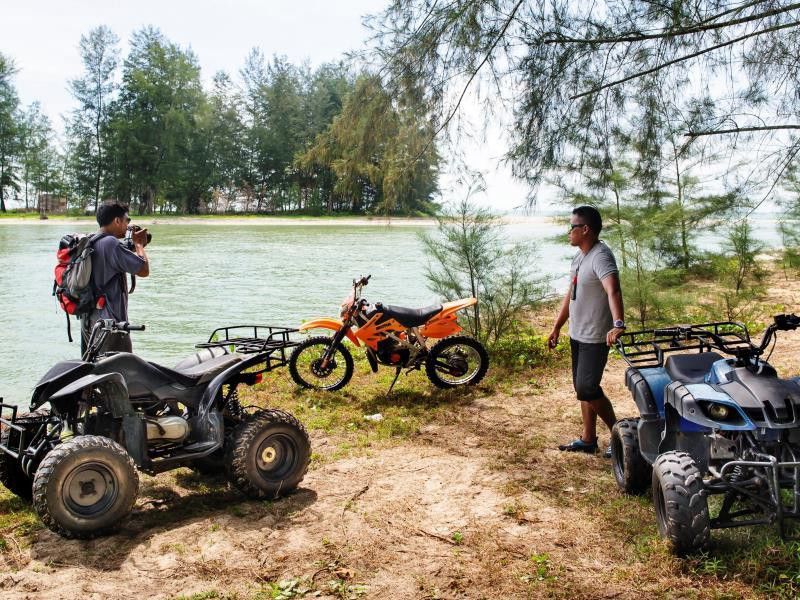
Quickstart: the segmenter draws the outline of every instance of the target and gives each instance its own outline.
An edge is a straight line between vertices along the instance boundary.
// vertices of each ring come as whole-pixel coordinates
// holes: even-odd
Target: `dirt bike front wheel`
[[[465,385],[474,385],[481,381],[488,369],[489,359],[487,351],[479,341],[467,336],[453,336],[441,340],[432,347],[426,360],[426,373],[431,382],[439,388],[450,388]]]
[[[289,360],[289,369],[293,380],[299,385],[306,388],[329,391],[334,391],[340,389],[346,385],[353,375],[354,367],[352,355],[342,344],[337,344],[331,357],[326,364],[324,356],[333,341],[331,337],[319,336],[309,338],[296,347]]]

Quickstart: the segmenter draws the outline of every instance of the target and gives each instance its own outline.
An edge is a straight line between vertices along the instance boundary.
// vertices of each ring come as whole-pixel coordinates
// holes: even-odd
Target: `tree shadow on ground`
[[[405,388],[396,389],[390,394],[386,392],[378,392],[371,397],[361,402],[362,408],[369,413],[377,413],[388,407],[400,407],[410,409],[432,409],[447,406],[455,407],[470,404],[474,399],[482,394],[479,388],[469,387],[471,388],[435,389],[428,391],[423,391]]]

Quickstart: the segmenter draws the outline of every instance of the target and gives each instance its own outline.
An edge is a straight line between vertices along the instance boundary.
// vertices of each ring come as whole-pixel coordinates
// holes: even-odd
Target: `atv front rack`
[[[62,425],[48,415],[38,414],[19,413],[19,407],[15,405],[5,404],[0,397],[0,430],[4,430],[4,435],[0,437],[0,456],[6,454],[14,459],[28,476],[32,476],[31,467],[35,458],[43,456],[52,447],[51,443],[52,439],[58,440]],[[11,412],[10,418],[4,417],[9,411]]]
[[[8,428],[9,434],[6,438],[5,445],[0,437],[0,452],[6,453],[15,459],[19,459],[21,451],[26,441],[25,436],[26,432],[24,428],[16,425],[18,406],[6,404],[2,403],[2,398],[0,398],[0,429],[4,429]],[[11,410],[11,416],[8,420],[2,416],[3,411]],[[13,443],[14,433],[17,437],[17,443]]]
[[[630,366],[640,368],[663,367],[666,354],[694,350],[701,352],[716,349],[733,356],[753,356],[759,354],[759,349],[751,341],[746,327],[741,323],[726,321],[643,330],[624,333],[619,336],[616,346],[623,358]]]

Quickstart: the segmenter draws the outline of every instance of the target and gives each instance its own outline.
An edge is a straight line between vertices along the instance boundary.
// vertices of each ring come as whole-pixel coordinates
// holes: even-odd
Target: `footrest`
[[[216,442],[212,441],[205,441],[203,442],[197,442],[186,446],[182,449],[188,453],[199,453],[203,452],[216,445]]]

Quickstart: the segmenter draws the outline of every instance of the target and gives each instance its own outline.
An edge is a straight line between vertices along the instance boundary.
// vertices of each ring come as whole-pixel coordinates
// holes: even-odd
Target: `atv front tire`
[[[78,436],[55,447],[40,464],[33,481],[33,505],[42,522],[53,531],[67,538],[89,539],[112,531],[130,512],[137,497],[139,480],[134,462],[122,446],[110,439],[98,436]]]
[[[611,437],[611,453],[613,472],[620,490],[630,495],[641,495],[650,487],[652,478],[652,467],[645,461],[640,452],[638,438],[638,425],[639,419],[622,419],[613,426]]]
[[[229,479],[233,485],[249,497],[259,499],[274,499],[293,491],[302,480],[309,466],[311,451],[308,435],[302,424],[292,415],[283,411],[271,409],[254,413],[235,430],[226,452],[226,468]]]
[[[653,499],[658,527],[660,535],[669,540],[675,553],[681,555],[702,549],[708,544],[710,536],[710,521],[707,500],[701,473],[690,455],[684,452],[671,451],[659,455],[654,464],[652,478]]]

